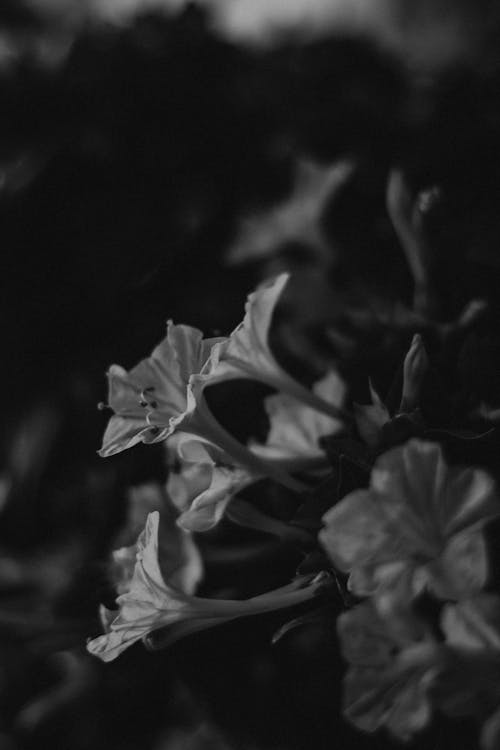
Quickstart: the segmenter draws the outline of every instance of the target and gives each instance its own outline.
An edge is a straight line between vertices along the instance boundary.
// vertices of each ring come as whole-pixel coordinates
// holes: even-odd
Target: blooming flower
[[[308,462],[325,458],[319,443],[320,438],[337,433],[342,427],[342,423],[329,415],[313,409],[290,395],[284,394],[276,394],[265,399],[265,407],[270,419],[270,428],[265,445],[254,443],[250,445],[251,450],[260,456],[269,459],[287,461]],[[345,395],[345,384],[335,371],[331,371],[312,387],[312,392],[327,402],[340,407]]]
[[[384,725],[397,739],[408,740],[416,732],[426,727],[431,719],[432,711],[429,691],[441,669],[441,648],[424,624],[412,617],[400,618],[396,621],[382,619],[372,601],[366,602],[340,615],[337,622],[337,626],[342,652],[350,667],[344,679],[343,710],[345,717],[358,728],[372,733]]]
[[[184,623],[184,627],[175,631],[175,639],[199,629],[209,627],[243,616],[261,613],[295,605],[316,596],[324,587],[324,577],[317,577],[313,580],[309,577],[298,579],[289,585],[268,593],[244,601],[208,599],[196,597],[183,590],[181,581],[177,578],[175,583],[164,579],[158,560],[158,534],[159,514],[155,512],[149,515],[144,534],[138,543],[136,563],[129,590],[117,598],[119,612],[113,620],[107,619],[107,633],[90,641],[87,645],[88,651],[106,661],[114,659],[124,650],[139,640],[146,638],[150,633],[166,626],[172,626]]]
[[[231,458],[215,445],[188,435],[182,435],[183,439],[178,444],[177,449],[181,460],[179,472],[171,471],[167,483],[167,491],[181,512],[178,523],[184,530],[200,532],[208,530],[217,524],[222,517],[229,502],[238,492],[261,477],[245,468],[234,464]]]
[[[201,332],[197,329],[169,322],[165,339],[157,346],[150,357],[142,361],[128,373],[117,365],[113,365],[108,373],[109,387],[109,405],[115,413],[110,420],[104,436],[100,456],[109,456],[131,447],[139,442],[151,443],[165,440],[178,431],[187,432],[220,447],[222,451],[232,456],[233,461],[261,474],[271,476],[277,481],[297,491],[303,490],[303,486],[294,480],[280,467],[266,463],[229,434],[215,419],[207,404],[199,381],[192,387],[190,383],[195,375],[202,370],[212,349],[221,339],[203,339]]]
[[[353,593],[362,596],[396,588],[410,599],[427,587],[437,596],[446,599],[458,599],[479,591],[486,581],[488,564],[482,525],[499,514],[500,505],[492,478],[482,470],[447,468],[438,444],[412,440],[404,446],[394,449],[381,456],[374,465],[369,489],[351,492],[324,516],[325,527],[320,533],[320,541],[336,566],[349,574],[349,585]]]
[[[179,433],[174,447],[181,460],[177,471],[171,469],[167,483],[167,490],[182,514],[178,522],[183,528],[193,531],[204,531],[214,526],[221,518],[230,500],[243,488],[281,468],[286,471],[313,469],[324,462],[324,455],[319,445],[319,439],[340,429],[342,424],[336,419],[310,408],[294,398],[283,394],[277,394],[266,399],[266,408],[270,417],[271,427],[265,444],[251,443],[249,447],[252,453],[265,460],[264,468],[251,470],[246,466],[235,463],[234,458],[213,444],[186,433]],[[326,400],[336,404],[343,400],[345,389],[344,383],[335,372],[330,372],[314,386],[313,391]],[[175,435],[167,442],[171,446]]]
[[[274,310],[289,279],[289,273],[283,273],[272,281],[263,285],[249,295],[246,305],[244,319],[228,338],[214,345],[207,363],[200,375],[194,375],[191,379],[194,401],[206,386],[236,378],[248,378],[262,382],[301,401],[312,408],[338,419],[344,416],[340,407],[328,402],[290,376],[279,364],[271,350],[269,342],[269,334]]]
[[[100,455],[109,456],[131,447],[139,442],[150,443],[163,440],[175,431],[177,421],[185,413],[187,401],[186,389],[190,374],[200,372],[208,357],[212,346],[221,339],[203,339],[202,333],[198,329],[183,325],[175,325],[169,320],[166,337],[153,351],[150,357],[142,361],[128,372],[118,365],[111,365],[108,374],[108,404],[114,412],[106,429]]]
[[[144,527],[149,516],[153,509],[161,512],[158,539],[158,560],[163,576],[175,586],[192,595],[203,576],[203,564],[199,551],[190,534],[176,524],[178,513],[166,491],[160,485],[151,483],[132,488],[129,494],[130,507],[127,528],[120,534],[119,541],[130,539],[131,531],[136,530],[134,542],[120,547],[112,552],[111,575],[118,593],[122,594],[129,591],[135,567],[137,552],[144,540]],[[139,526],[141,533],[137,534]]]

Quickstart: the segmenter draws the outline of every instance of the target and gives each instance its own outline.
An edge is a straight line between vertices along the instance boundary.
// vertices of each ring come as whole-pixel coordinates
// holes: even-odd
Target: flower
[[[231,456],[233,461],[263,475],[267,475],[296,491],[301,491],[303,487],[278,466],[267,463],[252,453],[221,426],[211,412],[206,402],[200,381],[191,382],[204,367],[210,352],[222,339],[203,339],[202,334],[198,329],[168,322],[166,338],[157,346],[150,357],[142,361],[128,373],[117,365],[113,365],[108,373],[109,385],[109,406],[116,412],[111,418],[105,433],[100,455],[109,456],[131,447],[139,442],[151,443],[165,440],[178,431],[187,432],[219,447],[221,451]]]
[[[380,457],[374,465],[369,489],[351,492],[324,516],[325,527],[320,533],[320,541],[336,566],[349,574],[349,586],[355,595],[363,596],[396,589],[409,599],[427,588],[442,599],[459,599],[479,591],[487,579],[488,563],[482,527],[489,520],[499,514],[500,506],[492,478],[482,470],[447,468],[439,445],[412,439],[404,446],[393,449]]]
[[[403,370],[403,384],[402,397],[399,409],[399,413],[409,413],[419,407],[420,395],[425,377],[429,368],[429,359],[421,337],[418,333],[413,336],[411,344],[404,361]]]
[[[107,457],[131,447],[140,442],[151,443],[163,440],[175,430],[178,419],[185,413],[187,402],[187,384],[191,374],[200,372],[208,357],[212,346],[221,339],[204,339],[200,330],[184,325],[174,325],[170,320],[167,325],[167,335],[153,351],[150,357],[142,361],[128,372],[118,365],[111,365],[108,374],[108,404],[114,412],[105,431],[100,455]]]
[[[384,431],[392,424],[395,428],[398,423],[406,431],[413,421],[414,428],[417,424],[420,396],[424,380],[429,366],[429,362],[426,350],[420,335],[415,333],[403,364],[403,385],[400,405],[397,413],[392,417],[388,408],[374,388],[373,384],[369,379],[369,388],[372,403],[367,405],[354,403],[354,417],[357,428],[362,439],[371,448],[379,446],[384,440]]]
[[[206,386],[237,378],[248,378],[262,382],[303,402],[307,405],[336,419],[341,419],[345,416],[339,407],[325,400],[297,381],[285,371],[277,361],[270,348],[269,335],[274,310],[289,279],[289,273],[283,273],[273,280],[262,285],[247,298],[244,319],[228,338],[214,345],[207,363],[200,375],[194,375],[190,381],[195,401]]]
[[[342,188],[353,172],[355,164],[351,161],[346,159],[324,166],[308,160],[302,159],[297,161],[295,168],[294,183],[291,193],[285,201],[269,209],[244,219],[228,258],[231,263],[237,263],[262,259],[280,250],[287,244],[302,245],[310,248],[319,259],[325,263],[331,263],[333,256],[332,248],[325,234],[322,222],[325,208]]]
[[[415,618],[409,617],[385,620],[381,618],[372,600],[366,602],[340,615],[337,621],[337,628],[343,655],[350,665],[344,680],[343,711],[346,718],[359,729],[372,733],[384,725],[397,739],[408,740],[416,732],[426,727],[433,716],[429,692],[440,671],[442,659],[441,648],[424,624]]]
[[[481,749],[486,750],[498,750],[500,739],[500,597],[490,594],[482,593],[472,598],[444,606],[441,616],[441,629],[446,638],[446,648],[448,656],[446,666],[434,691],[434,699],[442,711],[452,716],[468,716],[475,715],[483,724],[481,735]]]
[[[171,471],[167,483],[167,491],[181,512],[178,523],[185,531],[202,532],[214,527],[221,519],[230,500],[241,490],[261,477],[243,467],[235,465],[231,458],[216,446],[208,442],[193,437],[187,434],[177,445],[178,454],[181,459],[180,468],[177,472]]]
[[[203,564],[199,551],[190,534],[176,525],[177,510],[163,488],[154,484],[135,487],[130,494],[132,508],[129,514],[129,525],[136,526],[142,514],[141,532],[134,543],[114,550],[112,554],[111,576],[119,594],[127,593],[130,589],[138,551],[144,544],[144,526],[150,514],[155,499],[156,508],[161,509],[161,522],[158,535],[158,559],[162,574],[172,585],[189,594],[194,593],[203,576]],[[130,534],[125,531],[125,539]]]
[[[266,459],[300,462],[309,462],[325,458],[319,443],[320,438],[337,433],[342,427],[342,423],[337,419],[311,408],[288,394],[276,394],[265,399],[265,407],[270,419],[270,430],[265,444],[252,443],[250,447],[253,452]],[[335,371],[330,371],[313,386],[312,392],[327,402],[340,407],[345,397],[345,384]]]
[[[202,628],[210,627],[242,616],[262,613],[298,604],[314,597],[323,590],[325,583],[324,576],[298,578],[289,585],[268,593],[242,601],[197,598],[184,590],[182,580],[177,575],[175,582],[164,578],[158,560],[158,536],[159,514],[155,512],[149,515],[144,532],[138,543],[136,563],[129,590],[117,598],[119,612],[113,620],[107,619],[107,633],[87,642],[88,651],[106,661],[112,660],[134,643],[149,636],[153,632],[166,626],[185,625],[175,629],[173,639],[177,639]]]

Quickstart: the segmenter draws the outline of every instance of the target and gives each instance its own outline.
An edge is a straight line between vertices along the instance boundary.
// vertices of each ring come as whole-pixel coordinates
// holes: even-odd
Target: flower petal
[[[494,595],[483,593],[473,598],[459,602],[453,605],[445,605],[441,619],[441,626],[449,644],[456,647],[468,650],[492,649],[500,653],[500,598]]]
[[[190,375],[199,373],[205,364],[213,345],[222,341],[218,338],[204,341],[201,333],[198,329],[183,325],[175,325],[169,320],[166,336],[147,358],[143,360],[128,372],[118,365],[111,365],[108,374],[108,401],[115,414],[111,419],[106,430],[100,455],[109,456],[131,447],[139,442],[156,442],[166,439],[176,428],[177,422],[187,409],[187,386]]]
[[[392,530],[387,524],[387,520],[369,490],[359,490],[348,495],[325,515],[323,519],[325,526],[319,535],[319,540],[336,566],[341,570],[347,572],[356,567],[362,567],[365,563],[386,562],[396,559],[398,548],[394,541]]]
[[[466,598],[480,591],[486,582],[488,574],[488,561],[486,545],[483,533],[479,530],[453,536],[447,544],[443,553],[437,561],[426,566],[429,586],[439,598]]]
[[[227,339],[214,345],[208,361],[201,374],[190,379],[192,385],[199,383],[203,388],[229,379],[240,378],[248,378],[257,380],[301,400],[312,408],[323,412],[335,418],[343,418],[343,413],[339,408],[329,403],[293,378],[279,364],[270,348],[269,333],[275,308],[289,279],[289,273],[283,273],[275,279],[265,283],[247,297],[244,320]]]
[[[213,466],[210,486],[193,500],[189,509],[184,512],[178,519],[178,524],[187,531],[198,532],[207,531],[218,523],[221,519],[229,502],[238,492],[257,479],[254,475],[242,469],[235,467],[223,467]]]
[[[102,447],[98,452],[101,457],[109,457],[132,447],[140,442],[147,443],[153,443],[158,441],[164,439],[165,431],[161,431],[153,427],[147,423],[145,418],[125,417],[115,415],[110,418],[103,437]]]
[[[251,450],[264,458],[284,461],[321,459],[325,456],[319,445],[320,438],[337,433],[342,427],[342,423],[328,415],[311,408],[295,398],[286,394],[276,394],[265,399],[265,407],[270,419],[270,430],[265,444],[250,444]],[[345,385],[337,373],[332,370],[312,387],[314,393],[333,405],[341,407],[345,394]]]

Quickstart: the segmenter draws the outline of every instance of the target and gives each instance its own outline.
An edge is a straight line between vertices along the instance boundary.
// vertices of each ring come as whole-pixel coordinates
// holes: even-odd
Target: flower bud
[[[410,348],[404,360],[404,374],[402,398],[399,410],[400,413],[408,413],[416,409],[418,405],[423,382],[429,366],[429,360],[421,336],[415,333]]]

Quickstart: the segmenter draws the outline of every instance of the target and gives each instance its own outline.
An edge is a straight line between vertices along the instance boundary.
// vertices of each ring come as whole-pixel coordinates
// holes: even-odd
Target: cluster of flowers
[[[338,372],[331,370],[309,390],[281,367],[269,346],[269,333],[274,310],[290,276],[283,274],[249,295],[244,320],[229,337],[204,340],[199,329],[168,323],[167,335],[150,356],[128,372],[115,364],[109,371],[109,407],[114,411],[105,433],[101,455],[109,456],[139,443],[166,441],[167,451],[176,455],[179,468],[170,474],[166,490],[171,505],[154,497],[146,523],[137,540],[113,553],[118,592],[117,610],[101,610],[105,633],[87,643],[90,652],[109,662],[134,642],[160,636],[163,646],[192,632],[237,618],[291,606],[334,591],[328,571],[298,576],[287,585],[245,600],[206,599],[195,595],[204,570],[201,557],[191,534],[211,529],[238,504],[235,495],[250,484],[266,477],[299,494],[307,490],[331,469],[319,440],[354,426],[366,445],[374,448],[391,416],[372,388],[373,405],[355,408],[352,416],[345,411],[346,388]],[[325,514],[318,542],[326,552],[336,575],[348,574],[347,587],[355,604],[338,617],[338,631],[342,652],[349,665],[344,684],[344,715],[360,729],[373,732],[384,725],[396,738],[407,739],[430,723],[433,707],[454,716],[475,714],[483,724],[482,744],[488,750],[499,746],[500,733],[500,597],[483,591],[490,575],[484,525],[500,515],[500,502],[491,476],[479,469],[447,467],[439,444],[416,438],[379,455],[372,469],[370,486],[347,494]],[[265,443],[241,443],[217,422],[205,398],[205,388],[237,377],[261,381],[278,392],[264,400],[271,426]],[[404,383],[400,411],[412,417],[427,356],[417,334],[404,361]]]

